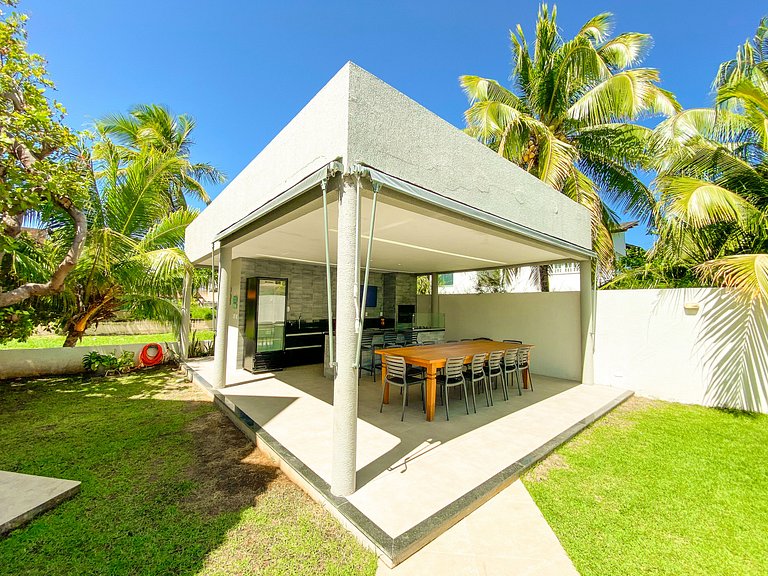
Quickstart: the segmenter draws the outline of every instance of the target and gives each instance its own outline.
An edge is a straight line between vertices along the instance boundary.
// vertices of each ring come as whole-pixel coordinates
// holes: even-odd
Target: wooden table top
[[[434,365],[441,367],[447,358],[463,356],[467,362],[476,354],[525,347],[533,349],[533,345],[485,340],[471,340],[458,342],[406,347],[376,349],[374,352],[384,357],[388,355],[401,356],[410,364],[423,366]]]

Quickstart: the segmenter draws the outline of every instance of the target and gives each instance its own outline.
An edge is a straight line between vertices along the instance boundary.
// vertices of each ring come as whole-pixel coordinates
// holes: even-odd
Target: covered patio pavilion
[[[219,266],[219,291],[214,363],[201,368],[205,381],[216,390],[247,382],[258,398],[259,375],[248,378],[243,370],[244,291],[247,271],[279,270],[282,265],[315,272],[312,281],[300,288],[325,301],[328,326],[336,325],[328,341],[335,375],[326,393],[332,396],[332,419],[296,422],[295,426],[324,425],[333,429],[314,431],[331,437],[330,466],[326,477],[331,497],[353,500],[359,478],[358,362],[365,308],[359,300],[371,274],[390,274],[395,281],[419,274],[433,274],[433,312],[437,307],[437,273],[570,261],[581,262],[580,320],[581,384],[592,384],[592,344],[593,300],[590,223],[587,211],[359,67],[349,62],[199,216],[186,232],[186,252],[195,265]],[[596,395],[564,429],[587,423],[620,401],[617,394]],[[247,412],[223,390],[218,397],[239,417]],[[551,449],[551,434],[541,442]]]

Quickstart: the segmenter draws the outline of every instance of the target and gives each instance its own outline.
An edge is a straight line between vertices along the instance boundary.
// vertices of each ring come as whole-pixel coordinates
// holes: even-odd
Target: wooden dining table
[[[414,366],[426,368],[426,420],[431,422],[434,418],[436,399],[436,380],[437,370],[444,367],[448,358],[463,356],[467,365],[475,354],[486,353],[524,347],[533,349],[533,345],[485,340],[474,340],[449,343],[393,348],[386,348],[376,349],[375,353],[381,355],[382,373],[382,380],[384,387],[383,399],[385,404],[389,404],[389,386],[386,381],[386,362],[387,356],[399,356],[404,358],[406,363]],[[527,378],[523,383],[527,388]]]

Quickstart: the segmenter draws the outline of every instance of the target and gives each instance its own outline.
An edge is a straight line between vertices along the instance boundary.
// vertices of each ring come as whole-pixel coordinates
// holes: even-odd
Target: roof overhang
[[[355,166],[352,171],[360,177],[360,233],[362,246],[367,243],[374,194],[378,195],[374,227],[371,266],[373,270],[421,273],[473,270],[592,258],[592,251],[454,200],[366,166]],[[217,234],[215,240],[231,247],[233,258],[263,258],[315,264],[325,264],[325,233],[322,197],[324,180],[327,190],[330,260],[335,265],[338,185],[340,164],[333,163],[314,172],[267,203]]]

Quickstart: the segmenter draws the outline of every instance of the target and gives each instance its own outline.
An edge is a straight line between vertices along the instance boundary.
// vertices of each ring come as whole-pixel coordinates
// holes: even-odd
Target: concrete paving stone
[[[26,523],[37,515],[49,510],[79,492],[81,482],[77,481],[30,475],[4,471],[0,471],[0,536]]]

